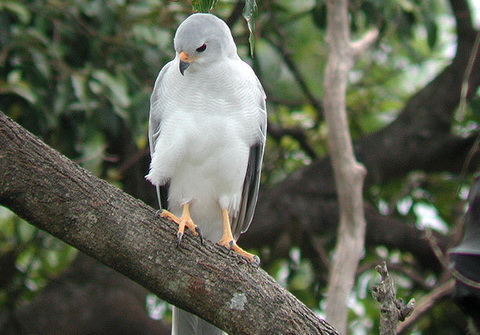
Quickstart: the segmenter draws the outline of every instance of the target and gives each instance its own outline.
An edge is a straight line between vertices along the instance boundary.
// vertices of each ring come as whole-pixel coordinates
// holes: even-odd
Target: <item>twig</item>
[[[470,86],[469,83],[472,72],[474,65],[477,53],[480,47],[480,31],[478,31],[475,40],[466,69],[464,75],[461,88],[461,94],[458,112],[457,112],[456,116],[457,122],[461,122],[465,120],[464,119],[466,112],[468,98],[467,100],[468,93],[473,93],[469,91]]]
[[[411,268],[406,266],[406,264],[387,263],[387,267],[391,270],[389,271],[401,274],[407,277],[414,283],[424,290],[428,291],[432,289],[432,286],[427,284],[424,275],[417,272]],[[368,263],[365,263],[357,269],[357,277],[358,277],[365,272],[374,268],[378,265],[378,259]]]
[[[428,226],[425,230],[426,237],[429,242],[434,253],[439,261],[446,270],[456,279],[467,285],[480,290],[480,283],[471,279],[470,279],[451,266],[447,257],[443,253],[441,249],[438,245],[435,238],[432,233]]]
[[[286,37],[277,25],[273,25],[273,30],[278,37],[276,40],[271,38],[265,37],[279,52],[283,59],[285,63],[289,69],[305,95],[311,104],[315,109],[319,118],[323,118],[323,112],[324,114],[322,103],[315,97],[293,59],[291,56],[291,52],[286,48],[284,44],[278,41],[285,41],[289,40]]]
[[[422,298],[416,306],[413,312],[405,322],[398,324],[397,331],[398,335],[406,334],[406,332],[412,325],[416,324],[421,317],[422,317],[442,299],[449,295],[452,291],[454,286],[454,280],[450,280],[438,286],[428,294]]]
[[[367,51],[368,48],[377,40],[379,33],[379,29],[377,28],[373,28],[365,33],[362,37],[362,38],[356,41],[350,43],[351,48],[353,53],[354,59],[355,60]]]
[[[415,304],[415,299],[410,300],[407,305],[404,305],[402,299],[397,299],[395,287],[393,281],[390,276],[385,261],[381,264],[376,266],[376,270],[378,271],[382,278],[381,282],[379,284],[372,287],[372,295],[377,301],[381,303],[380,312],[380,335],[395,335],[398,321],[403,321],[412,314]]]

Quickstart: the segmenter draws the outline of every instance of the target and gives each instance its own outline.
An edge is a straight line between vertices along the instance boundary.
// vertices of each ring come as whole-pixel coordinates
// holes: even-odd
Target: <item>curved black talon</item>
[[[163,209],[157,209],[159,210],[155,211],[155,217],[160,218],[161,218],[161,214],[163,211]]]
[[[254,264],[255,265],[258,267],[260,266],[260,258],[256,255],[253,256]]]
[[[201,244],[204,245],[204,240],[203,235],[201,229],[197,226],[196,225],[195,229],[198,234],[199,235]]]
[[[177,243],[176,247],[179,248],[181,244],[183,237],[183,233],[179,232],[177,234]]]

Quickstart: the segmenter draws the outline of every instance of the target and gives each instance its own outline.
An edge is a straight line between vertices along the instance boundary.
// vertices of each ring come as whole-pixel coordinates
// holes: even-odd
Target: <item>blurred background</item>
[[[423,303],[424,310],[403,327],[402,334],[465,334],[468,319],[452,300],[452,276],[434,253],[432,244],[444,253],[461,242],[468,192],[478,165],[478,140],[480,116],[480,53],[478,46],[480,23],[480,4],[473,0],[352,0],[349,5],[352,39],[377,26],[381,33],[376,43],[358,61],[349,76],[347,110],[357,158],[368,170],[364,193],[366,217],[368,223],[365,253],[358,270],[355,289],[349,301],[349,328],[351,334],[377,334],[380,305],[371,297],[371,286],[380,280],[373,267],[386,259],[400,297]],[[89,171],[157,208],[154,188],[144,180],[149,162],[147,135],[149,99],[157,74],[163,65],[174,57],[173,36],[176,27],[193,10],[191,1],[130,0],[0,0],[0,110],[47,143]],[[250,53],[249,30],[242,14],[245,1],[218,1],[213,11],[230,25],[241,57],[253,66],[267,93],[269,125],[260,196],[254,222],[238,243],[260,256],[263,268],[321,317],[338,220],[338,206],[328,152],[322,104],[324,68],[328,51],[325,44],[326,4],[321,0],[258,0],[253,58]],[[29,334],[169,334],[170,306],[132,282],[18,218],[6,208],[0,207],[0,333]]]

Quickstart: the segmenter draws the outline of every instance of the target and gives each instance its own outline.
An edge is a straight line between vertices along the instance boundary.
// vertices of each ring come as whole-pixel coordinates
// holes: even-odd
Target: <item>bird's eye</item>
[[[198,52],[202,52],[205,51],[207,46],[205,45],[207,44],[204,44],[195,50]]]

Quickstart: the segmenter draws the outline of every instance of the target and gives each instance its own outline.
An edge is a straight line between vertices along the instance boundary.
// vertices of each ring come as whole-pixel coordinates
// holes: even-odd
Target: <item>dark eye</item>
[[[195,50],[198,52],[202,52],[205,51],[207,46],[205,45],[207,44],[204,44]]]

